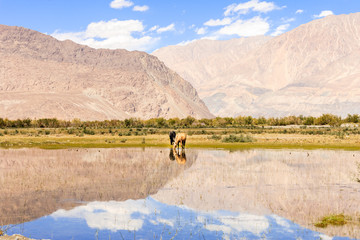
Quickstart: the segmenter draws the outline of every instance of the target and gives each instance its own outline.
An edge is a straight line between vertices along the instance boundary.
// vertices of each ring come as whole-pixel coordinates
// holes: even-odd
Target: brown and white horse
[[[173,145],[174,150],[176,147],[179,148],[179,144],[181,143],[181,148],[184,149],[185,147],[187,135],[184,133],[180,133],[176,135],[175,138]]]

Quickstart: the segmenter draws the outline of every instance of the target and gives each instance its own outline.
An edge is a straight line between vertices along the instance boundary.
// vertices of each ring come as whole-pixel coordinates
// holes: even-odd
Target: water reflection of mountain
[[[80,240],[94,239],[95,234],[97,239],[330,239],[329,237],[302,227],[284,218],[274,215],[257,215],[239,212],[223,211],[199,211],[183,206],[172,206],[157,201],[150,197],[142,200],[129,200],[121,202],[114,201],[106,202],[91,202],[85,205],[76,207],[70,210],[59,210],[48,216],[27,223],[10,230],[17,233],[22,227],[24,235],[38,238],[65,239],[75,239]]]
[[[0,149],[0,225],[14,224],[31,220],[51,213],[60,208],[69,209],[89,201],[107,201],[112,200],[123,201],[129,199],[143,199],[149,195],[154,194],[170,180],[191,166],[197,157],[197,152],[187,150],[187,161],[185,165],[180,165],[170,161],[168,149],[140,149],[133,148],[129,149],[119,148],[117,149],[79,149],[57,150],[25,149]]]
[[[195,209],[206,211],[222,209],[232,211],[264,215],[273,213],[291,220],[306,227],[317,231],[321,231],[329,235],[339,235],[360,238],[360,210],[359,206],[360,198],[359,184],[354,176],[358,176],[356,164],[360,158],[360,152],[321,150],[265,150],[256,149],[252,150],[231,152],[214,150],[200,151],[197,160],[187,171],[180,174],[177,178],[170,181],[164,186],[166,190],[160,190],[152,197],[166,204],[175,205],[183,204]],[[323,217],[334,213],[338,214],[343,213],[350,216],[354,219],[355,224],[350,224],[340,227],[328,227],[324,229],[315,228],[313,224]]]

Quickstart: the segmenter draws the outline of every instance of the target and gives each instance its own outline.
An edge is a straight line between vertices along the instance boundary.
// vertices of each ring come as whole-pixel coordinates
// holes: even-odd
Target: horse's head
[[[175,141],[176,134],[175,131],[170,131],[169,135],[170,139],[170,144],[173,145]]]

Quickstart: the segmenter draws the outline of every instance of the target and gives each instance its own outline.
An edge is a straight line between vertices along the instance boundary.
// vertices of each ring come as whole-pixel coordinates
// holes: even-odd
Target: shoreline
[[[262,133],[256,134],[231,133],[220,134],[216,137],[212,134],[188,134],[186,148],[211,149],[245,150],[248,149],[303,149],[307,150],[318,149],[341,150],[347,150],[360,151],[360,135],[352,135],[341,138],[331,135],[305,135],[297,133],[293,134]],[[165,134],[158,134],[131,136],[101,135],[90,135],[78,136],[66,134],[55,134],[53,135],[30,136],[22,135],[10,135],[0,136],[0,148],[30,148],[53,149],[84,148],[112,148],[131,147],[150,148],[154,147],[171,148],[169,141],[169,137]],[[249,140],[239,139],[244,142],[224,142],[224,139],[232,135],[236,140],[245,135]]]

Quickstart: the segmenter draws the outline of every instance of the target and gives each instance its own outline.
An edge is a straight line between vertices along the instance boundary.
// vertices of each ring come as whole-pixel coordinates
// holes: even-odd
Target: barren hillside
[[[121,119],[132,117],[138,117],[144,119],[156,117],[185,117],[189,115],[200,118],[212,116],[191,85],[177,74],[168,68],[155,57],[143,52],[120,50],[97,50],[68,41],[59,41],[47,35],[25,28],[0,25],[0,116],[12,119],[29,117],[33,118],[56,117],[60,119],[68,119],[79,118],[85,120]]]
[[[341,115],[360,112],[360,57],[360,13],[346,15],[330,16],[302,25],[291,31],[274,38],[259,37],[224,41],[198,41],[185,46],[167,47],[153,53],[197,88],[199,94],[213,114],[223,116],[251,115],[260,116],[282,116],[291,114],[300,115],[312,115],[317,116],[323,113],[330,113]],[[209,54],[206,58],[193,57],[198,50]],[[244,42],[250,42],[252,46],[246,45],[240,45]],[[195,66],[189,71],[184,70],[184,65],[187,70],[189,66]],[[178,56],[179,51],[187,55]],[[214,48],[219,50],[214,54]]]

